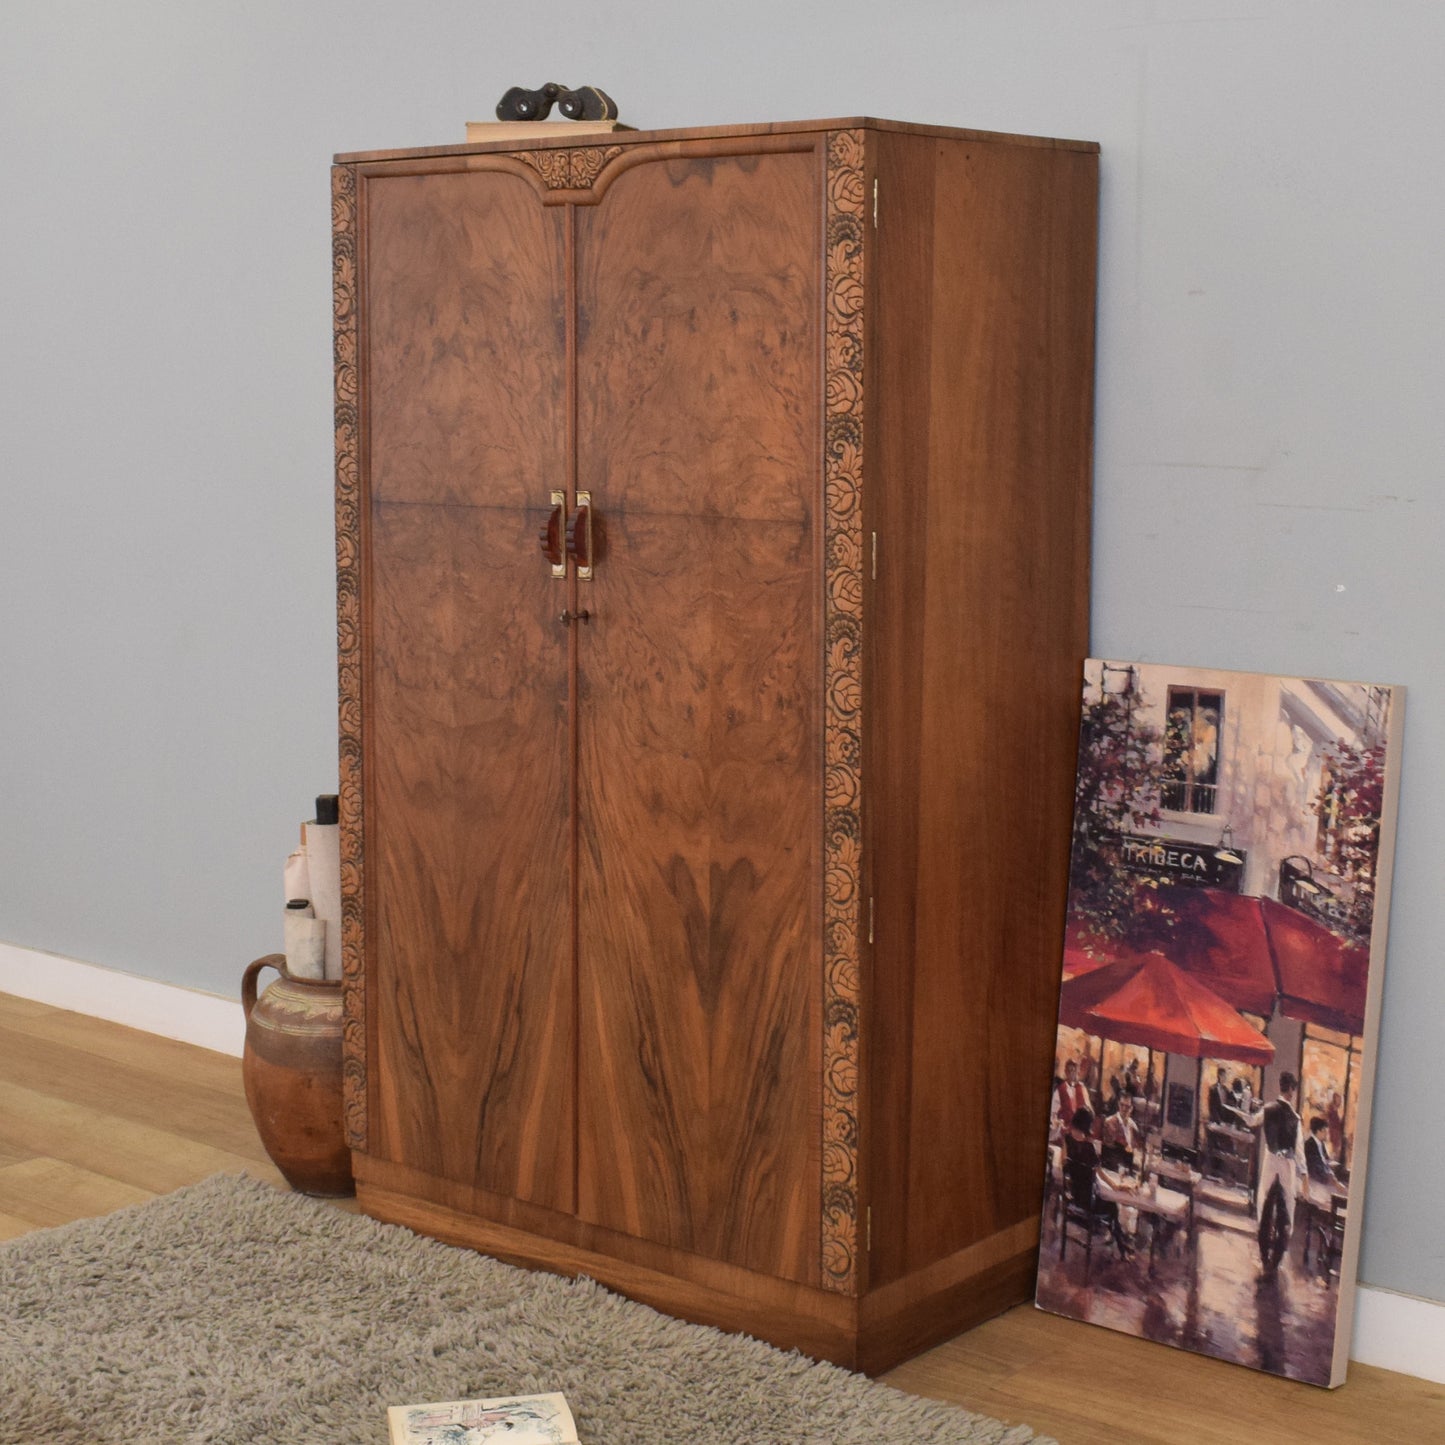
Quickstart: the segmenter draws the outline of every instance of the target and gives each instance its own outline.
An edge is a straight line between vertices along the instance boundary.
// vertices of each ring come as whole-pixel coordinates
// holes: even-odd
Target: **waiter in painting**
[[[1293,1227],[1296,1199],[1306,1177],[1306,1164],[1301,1120],[1294,1103],[1298,1082],[1295,1075],[1287,1071],[1280,1074],[1277,1098],[1258,1112],[1250,1122],[1261,1125],[1261,1162],[1259,1182],[1260,1216],[1258,1236],[1261,1259],[1266,1277],[1273,1276],[1288,1246]]]

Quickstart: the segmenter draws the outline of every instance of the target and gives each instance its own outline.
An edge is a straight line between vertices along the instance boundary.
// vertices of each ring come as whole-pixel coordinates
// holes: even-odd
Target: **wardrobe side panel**
[[[868,386],[872,405],[867,527],[879,534],[867,698],[868,854],[877,906],[869,1026],[871,1129],[868,1140],[874,1239],[871,1280],[875,1287],[1008,1231],[1015,1257],[1031,1248],[1039,1209],[1076,744],[1078,674],[1087,648],[1097,157],[1089,152],[998,142],[878,135],[880,197]]]

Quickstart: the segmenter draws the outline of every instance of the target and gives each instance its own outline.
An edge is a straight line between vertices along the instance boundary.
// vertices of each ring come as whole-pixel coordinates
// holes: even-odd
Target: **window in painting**
[[[1102,1045],[1100,1090],[1106,1108],[1120,1094],[1127,1091],[1139,1098],[1153,1098],[1158,1091],[1158,1072],[1163,1059],[1156,1061],[1147,1047],[1104,1039]]]
[[[1171,687],[1169,691],[1164,742],[1164,764],[1161,803],[1164,808],[1175,811],[1207,814],[1216,812],[1219,780],[1219,754],[1223,717],[1223,694],[1189,688]]]
[[[1206,1096],[1213,1090],[1217,1076],[1223,1073],[1230,1098],[1230,1107],[1237,1108],[1245,1123],[1254,1117],[1263,1102],[1263,1071],[1261,1067],[1223,1058],[1207,1058],[1202,1061],[1202,1074]],[[1241,1017],[1263,1033],[1266,1022],[1261,1016],[1242,1011]],[[1206,1103],[1200,1110],[1201,1123],[1209,1119],[1209,1109]]]
[[[1249,1115],[1254,1113],[1265,1101],[1262,1096],[1263,1070],[1259,1067],[1241,1064],[1236,1061],[1216,1059],[1205,1059],[1203,1073],[1206,1089],[1213,1089],[1219,1070],[1224,1072],[1228,1091],[1242,1113]]]
[[[1314,1025],[1307,1025],[1303,1036],[1299,1109],[1306,1129],[1315,1117],[1325,1118],[1330,1154],[1333,1162],[1347,1170],[1351,1163],[1361,1059],[1361,1038]]]
[[[1099,1071],[1098,1058],[1100,1041],[1082,1030],[1060,1025],[1056,1034],[1055,1080],[1063,1079],[1066,1063],[1072,1061],[1079,1065],[1079,1079],[1097,1100],[1099,1084]]]

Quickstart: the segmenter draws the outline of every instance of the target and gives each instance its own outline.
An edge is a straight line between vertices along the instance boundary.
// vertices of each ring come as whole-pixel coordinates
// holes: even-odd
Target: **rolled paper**
[[[292,852],[285,861],[284,872],[285,900],[309,899],[311,895],[307,855],[305,849],[301,847]]]
[[[288,973],[297,978],[320,980],[325,977],[325,958],[327,929],[325,921],[307,915],[310,911],[303,912],[288,906],[284,919],[286,964]]]
[[[317,819],[303,825],[310,885],[309,895],[316,918],[326,923],[325,979],[336,980],[341,979],[341,902],[339,840],[339,827],[337,821],[337,801],[334,795],[322,795],[317,798]]]

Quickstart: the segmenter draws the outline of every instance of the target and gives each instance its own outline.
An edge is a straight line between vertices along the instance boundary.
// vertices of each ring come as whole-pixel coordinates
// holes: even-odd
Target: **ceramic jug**
[[[299,979],[286,972],[284,954],[271,954],[251,962],[242,979],[242,1000],[246,1018],[243,1075],[246,1097],[266,1153],[295,1190],[311,1195],[337,1197],[354,1193],[350,1153],[345,1140],[342,1107],[342,1001],[340,981]],[[257,999],[257,977],[268,966],[280,975]]]

